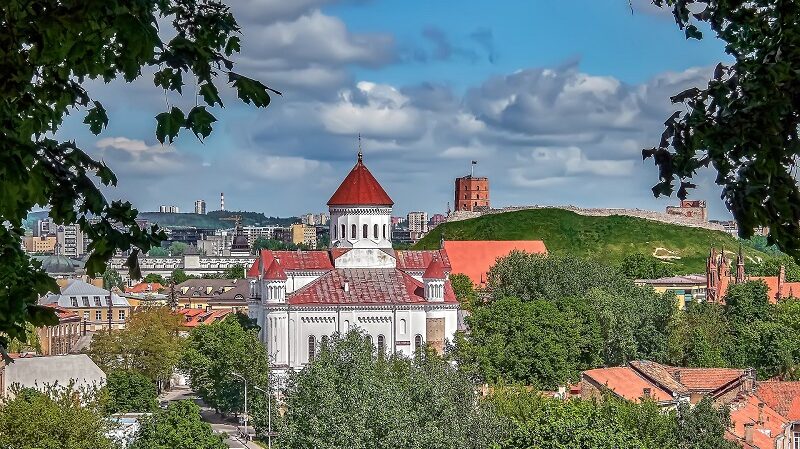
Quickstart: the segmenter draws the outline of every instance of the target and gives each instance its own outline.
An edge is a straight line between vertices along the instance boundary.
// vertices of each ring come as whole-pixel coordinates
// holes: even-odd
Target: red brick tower
[[[455,179],[455,199],[454,203],[456,211],[478,211],[485,210],[490,208],[489,193],[489,181],[487,177],[474,177],[470,175]]]

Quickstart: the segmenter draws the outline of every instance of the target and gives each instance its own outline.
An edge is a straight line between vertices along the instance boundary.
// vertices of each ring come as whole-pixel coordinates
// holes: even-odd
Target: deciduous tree
[[[701,28],[707,25],[716,37],[725,43],[725,50],[734,62],[730,64],[718,64],[707,86],[693,87],[672,97],[672,103],[681,103],[681,108],[668,118],[661,140],[655,148],[643,151],[644,158],[653,157],[659,169],[659,183],[652,189],[655,195],[671,195],[677,186],[677,195],[683,199],[694,186],[691,181],[701,167],[711,166],[717,171],[716,183],[722,187],[722,196],[738,224],[740,236],[748,238],[759,225],[770,229],[770,241],[795,258],[800,257],[800,195],[796,180],[796,163],[800,150],[800,13],[800,2],[777,0],[750,1],[698,0],[654,0],[655,5],[672,9],[676,22],[689,39],[703,39]]]
[[[157,398],[157,391],[155,383],[150,379],[138,372],[134,371],[113,371],[107,374],[106,387],[108,391],[108,400],[106,407],[109,413],[141,413],[152,412],[158,407]]]
[[[90,242],[86,271],[91,277],[103,273],[107,262],[117,250],[131,251],[127,262],[132,278],[140,278],[137,254],[158,245],[167,236],[155,226],[143,230],[135,221],[137,211],[127,202],[108,202],[96,183],[113,187],[118,180],[109,167],[89,156],[75,141],[60,141],[58,132],[67,114],[82,114],[91,133],[99,134],[110,121],[103,104],[93,99],[84,86],[91,80],[110,82],[120,77],[129,83],[152,71],[154,85],[168,93],[182,94],[187,85],[197,86],[187,93],[202,102],[185,111],[175,105],[155,117],[155,137],[162,143],[172,142],[181,129],[187,129],[201,139],[210,135],[215,118],[207,108],[223,105],[217,86],[224,75],[243,101],[262,108],[270,103],[270,88],[235,71],[231,56],[240,50],[239,28],[228,8],[217,0],[146,0],[133,3],[119,0],[74,2],[43,0],[5,2],[0,19],[0,67],[4,67],[0,83],[0,223],[0,286],[0,352],[4,352],[9,339],[23,339],[26,321],[38,326],[57,323],[54,311],[36,305],[39,296],[59,288],[22,249],[23,221],[34,206],[50,206],[49,217],[57,224],[78,224]]]
[[[269,358],[264,345],[259,341],[256,329],[245,329],[234,314],[221,321],[193,328],[186,342],[178,368],[188,375],[191,388],[208,404],[223,413],[244,411],[244,383],[232,373],[244,376],[247,380],[250,389],[256,386],[266,389],[269,379]],[[249,395],[255,394],[253,390],[248,390]]]
[[[76,390],[71,386],[51,386],[42,392],[30,389],[17,390],[13,399],[6,398],[0,402],[0,447],[20,449],[109,449],[116,448],[116,444],[105,435],[112,426],[104,412],[101,400],[96,391],[88,389]]]
[[[215,434],[210,425],[202,420],[199,407],[188,399],[172,403],[164,410],[158,410],[154,414],[141,418],[140,428],[130,449],[224,449],[228,447],[223,441],[222,437]]]
[[[486,448],[497,439],[502,428],[492,415],[477,400],[474,387],[464,375],[430,351],[421,351],[412,359],[397,355],[379,355],[368,339],[356,330],[344,336],[334,335],[315,360],[289,379],[287,390],[287,407],[279,437],[282,447],[328,449],[347,447],[357,449],[376,448]]]

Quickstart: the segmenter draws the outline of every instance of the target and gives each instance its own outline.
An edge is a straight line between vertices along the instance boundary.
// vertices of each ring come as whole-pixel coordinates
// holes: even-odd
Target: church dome
[[[249,251],[249,245],[247,237],[244,235],[239,234],[234,237],[231,248],[232,251]]]
[[[382,187],[370,172],[364,164],[362,155],[359,151],[357,163],[346,177],[330,199],[327,204],[329,206],[360,206],[364,205],[375,206],[392,206],[394,203]]]

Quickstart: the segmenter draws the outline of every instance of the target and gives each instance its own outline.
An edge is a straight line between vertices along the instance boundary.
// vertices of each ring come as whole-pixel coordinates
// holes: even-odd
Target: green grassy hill
[[[543,240],[550,252],[599,259],[614,265],[619,264],[627,254],[641,253],[659,257],[665,263],[671,264],[678,274],[704,273],[707,255],[711,246],[718,248],[724,247],[726,252],[738,250],[738,240],[724,232],[681,226],[632,217],[615,215],[606,217],[585,216],[561,209],[550,208],[526,210],[488,215],[473,219],[441,224],[415,245],[415,249],[437,249],[443,234],[446,240]],[[767,255],[749,247],[744,249],[748,258],[756,260]]]

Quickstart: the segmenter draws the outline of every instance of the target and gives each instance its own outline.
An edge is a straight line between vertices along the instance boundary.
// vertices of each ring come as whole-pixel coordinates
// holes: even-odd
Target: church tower
[[[363,161],[363,154],[359,151],[356,164],[327,203],[329,207],[331,248],[355,248],[388,249],[392,248],[391,239],[391,214],[393,202],[385,191],[367,168]]]

